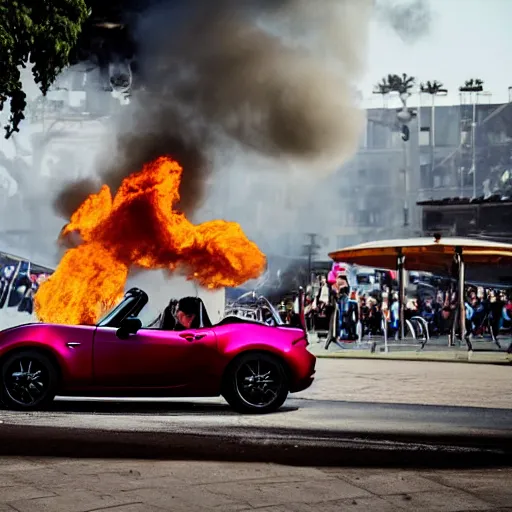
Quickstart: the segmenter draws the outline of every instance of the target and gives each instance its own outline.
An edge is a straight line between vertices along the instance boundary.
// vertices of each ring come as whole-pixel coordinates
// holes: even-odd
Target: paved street
[[[0,460],[0,512],[154,512],[162,511],[185,512],[219,511],[298,512],[336,512],[345,510],[366,512],[417,511],[455,512],[460,511],[512,511],[512,469],[502,469],[463,471],[432,470],[426,471],[309,467],[290,467],[278,465],[217,462],[121,460],[5,458]]]
[[[317,362],[317,373],[315,381],[311,388],[295,396],[307,398],[364,402],[441,405],[500,408],[512,408],[512,367],[496,365],[411,361],[320,359]]]
[[[300,464],[329,457],[332,462],[371,460],[375,463],[386,458],[386,464],[396,463],[399,452],[406,463],[408,453],[420,454],[428,464],[432,464],[432,447],[440,443],[459,448],[463,447],[499,449],[501,458],[512,454],[512,389],[510,385],[511,367],[441,363],[352,360],[318,360],[317,380],[312,388],[291,397],[279,413],[260,416],[235,414],[221,399],[131,401],[115,399],[110,402],[80,399],[57,401],[50,411],[35,413],[0,411],[0,454],[74,455],[107,450],[112,457],[149,453],[153,456],[164,455],[171,458],[191,457],[190,453],[214,459],[237,458],[241,452],[249,460],[291,461]],[[438,450],[437,461],[446,456]]]

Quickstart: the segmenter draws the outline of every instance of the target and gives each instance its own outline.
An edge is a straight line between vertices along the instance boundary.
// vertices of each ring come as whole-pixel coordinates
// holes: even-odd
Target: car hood
[[[36,325],[40,325],[42,324],[34,323],[25,323],[27,324],[22,324],[4,329],[0,331],[0,338],[5,334],[7,334],[14,331],[23,330],[24,328]]]
[[[7,342],[11,341],[15,339],[21,339],[27,337],[27,339],[34,338],[34,336],[37,332],[36,338],[43,334],[47,329],[55,328],[57,326],[53,324],[49,324],[33,322],[33,323],[22,324],[17,326],[10,327],[1,331],[0,332],[0,345]]]

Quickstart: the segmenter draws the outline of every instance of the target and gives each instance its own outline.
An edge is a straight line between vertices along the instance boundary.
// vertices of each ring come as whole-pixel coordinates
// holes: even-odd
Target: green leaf
[[[25,66],[27,61],[33,64],[33,75],[43,94],[46,94],[56,77],[69,63],[69,55],[76,43],[83,24],[90,13],[84,0],[0,0],[0,112],[10,99],[10,117],[5,129],[7,138],[18,129],[19,123],[23,120],[26,101],[19,69]]]

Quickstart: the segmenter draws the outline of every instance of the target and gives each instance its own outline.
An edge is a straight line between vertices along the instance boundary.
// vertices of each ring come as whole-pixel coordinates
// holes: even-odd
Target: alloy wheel
[[[3,381],[4,389],[9,398],[15,403],[21,406],[26,407],[32,406],[43,400],[47,394],[50,382],[50,375],[48,369],[44,363],[33,357],[20,357],[12,360],[5,370],[3,376]]]
[[[283,384],[282,374],[279,367],[271,361],[266,359],[255,358],[254,360],[244,361],[238,368],[235,375],[235,380],[237,391],[240,397],[248,406],[258,408],[264,408],[269,406],[279,397]]]

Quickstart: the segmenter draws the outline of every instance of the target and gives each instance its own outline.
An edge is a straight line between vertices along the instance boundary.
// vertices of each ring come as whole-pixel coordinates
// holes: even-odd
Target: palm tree
[[[382,79],[376,86],[374,90],[374,94],[381,94],[386,104],[387,94],[394,92],[398,93],[402,103],[402,108],[397,111],[397,119],[401,125],[402,138],[404,143],[409,140],[409,129],[407,125],[416,114],[414,111],[407,107],[407,101],[410,95],[410,91],[414,86],[416,78],[403,73],[401,75],[395,74],[389,74]],[[407,145],[404,144],[404,167],[403,171],[404,177],[404,227],[409,226],[409,221],[408,196],[409,192],[408,179],[408,168]]]
[[[466,80],[463,86],[459,87],[459,91],[462,92],[482,92],[483,90],[484,81],[480,79],[475,79],[471,78],[473,79]]]
[[[401,95],[406,94],[413,88],[416,80],[415,77],[409,76],[404,73],[401,76],[397,75],[392,75],[392,83],[393,89]]]
[[[442,83],[436,80],[429,81],[420,84],[420,94],[422,93],[431,95],[432,100],[431,111],[431,118],[430,141],[431,158],[430,179],[429,181],[433,179],[433,175],[435,166],[435,99],[437,95],[442,95],[447,94],[448,91],[444,87]],[[419,108],[421,109],[421,104]]]
[[[382,95],[383,97],[384,107],[387,108],[387,99],[389,94],[394,92],[398,93],[405,109],[407,100],[410,95],[410,91],[414,86],[415,78],[404,73],[402,75],[394,74],[389,74],[381,79],[381,80],[375,87],[373,93]]]
[[[383,101],[383,108],[387,108],[388,106],[387,102],[390,91],[391,93],[391,88],[389,83],[386,77],[384,77],[380,82],[376,84],[374,89],[373,94],[377,94],[382,95]]]

